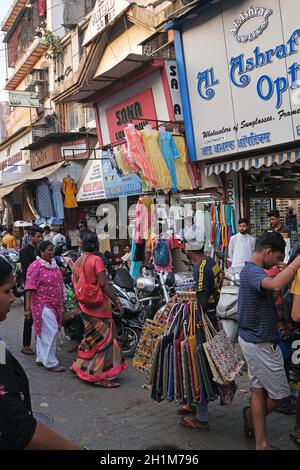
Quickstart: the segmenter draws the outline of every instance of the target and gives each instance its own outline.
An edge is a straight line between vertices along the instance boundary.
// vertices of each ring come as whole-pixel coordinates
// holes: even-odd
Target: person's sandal
[[[247,406],[243,408],[244,429],[244,434],[247,440],[248,439],[255,439],[255,436],[254,429],[249,426],[248,417],[248,410],[250,410],[250,408],[251,407]]]
[[[187,405],[181,405],[177,412],[178,415],[195,415],[196,413],[196,408],[192,408]]]
[[[26,346],[21,349],[21,353],[22,353],[26,355],[35,355],[35,352],[30,348],[32,347]]]
[[[57,372],[63,372],[65,371],[65,367],[60,365],[56,365],[58,366],[51,368],[47,368],[48,371]]]
[[[196,418],[185,416],[178,421],[178,424],[186,428],[193,429],[202,432],[208,432],[209,430],[209,423],[205,423],[201,422]]]
[[[93,383],[93,385],[104,388],[115,388],[120,387],[121,384],[118,382],[106,380],[102,380],[104,381],[101,381]]]

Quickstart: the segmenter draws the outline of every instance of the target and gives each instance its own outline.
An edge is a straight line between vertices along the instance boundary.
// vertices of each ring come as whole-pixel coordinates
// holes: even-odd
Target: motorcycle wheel
[[[133,357],[135,351],[139,340],[139,335],[136,330],[130,327],[124,326],[122,330],[123,330],[119,338],[121,343],[122,352],[125,357]]]

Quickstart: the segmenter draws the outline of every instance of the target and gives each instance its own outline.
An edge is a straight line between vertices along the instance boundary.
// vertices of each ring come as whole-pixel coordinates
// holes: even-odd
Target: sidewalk
[[[230,407],[222,407],[216,402],[210,404],[210,431],[206,433],[185,429],[177,425],[176,404],[164,402],[158,404],[152,401],[147,390],[143,389],[144,375],[130,367],[121,377],[122,387],[115,389],[100,389],[84,383],[68,372],[61,374],[51,373],[35,365],[35,356],[25,356],[20,354],[23,322],[23,311],[19,301],[16,301],[16,305],[8,316],[7,320],[0,324],[0,335],[24,367],[29,378],[33,409],[46,413],[54,419],[53,429],[73,440],[94,450],[125,450],[146,449],[156,445],[171,444],[186,450],[253,449],[253,443],[246,441],[243,435],[242,409],[248,402],[247,377],[240,377],[238,381],[239,389],[234,402]],[[268,420],[268,429],[271,443],[282,449],[297,450],[289,439],[288,435],[294,424],[294,416],[286,416],[274,413]],[[76,355],[67,352],[71,344],[64,338],[60,336],[58,341],[59,347],[59,360],[68,368]]]

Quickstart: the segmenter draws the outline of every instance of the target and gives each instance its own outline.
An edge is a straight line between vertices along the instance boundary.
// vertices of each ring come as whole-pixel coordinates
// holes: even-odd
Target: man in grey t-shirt
[[[251,392],[250,407],[245,407],[243,411],[245,433],[248,438],[255,437],[257,450],[272,450],[267,440],[266,431],[266,415],[275,410],[290,393],[283,362],[282,354],[278,345],[279,339],[277,331],[277,318],[274,300],[274,293],[279,292],[293,279],[295,273],[300,266],[300,256],[274,278],[270,278],[264,271],[282,263],[285,255],[285,241],[279,233],[266,233],[257,239],[255,250],[250,262],[246,264],[241,273],[238,307],[239,342],[247,363]]]

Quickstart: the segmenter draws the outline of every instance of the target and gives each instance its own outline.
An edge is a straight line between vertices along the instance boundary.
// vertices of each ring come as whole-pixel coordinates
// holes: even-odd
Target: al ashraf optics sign
[[[193,124],[197,156],[198,161],[272,146],[293,141],[300,140],[300,0],[266,0],[240,1],[236,7],[231,0],[224,0],[201,15],[201,24],[197,18],[185,26],[182,35]],[[200,49],[195,49],[195,41],[199,44]]]

